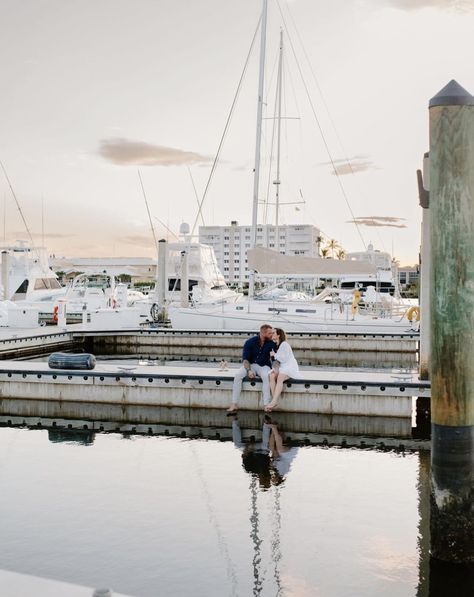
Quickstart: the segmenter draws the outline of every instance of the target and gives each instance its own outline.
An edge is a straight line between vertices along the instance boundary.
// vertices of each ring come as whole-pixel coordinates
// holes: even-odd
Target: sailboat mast
[[[276,242],[275,246],[277,251],[280,252],[279,229],[279,202],[280,178],[280,160],[281,138],[281,114],[282,92],[282,73],[283,51],[283,29],[280,32],[280,47],[278,71],[277,102],[278,100],[277,127],[277,160],[276,179],[274,183],[276,186],[275,211],[275,230]]]
[[[261,24],[260,66],[259,71],[258,101],[257,110],[257,122],[256,141],[255,158],[254,179],[252,220],[251,245],[251,249],[255,247],[257,243],[257,224],[259,196],[259,183],[262,124],[264,85],[265,63],[267,17],[268,0],[263,0]],[[253,297],[254,293],[255,278],[255,272],[250,269],[249,276],[249,297]]]

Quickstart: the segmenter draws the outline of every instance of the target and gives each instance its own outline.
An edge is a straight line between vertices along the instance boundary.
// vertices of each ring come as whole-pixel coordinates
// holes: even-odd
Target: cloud
[[[334,165],[332,173],[334,175],[343,175],[352,174],[378,168],[369,158],[369,156],[361,155],[352,156],[354,157],[333,160],[333,162],[323,162],[318,165],[331,166]]]
[[[195,152],[185,151],[179,149],[155,145],[139,141],[133,141],[123,138],[111,138],[100,140],[99,153],[103,158],[116,165],[135,166],[175,166],[207,163],[211,161],[210,157],[203,156]]]
[[[407,219],[403,218],[384,216],[367,216],[365,217],[358,217],[348,221],[346,223],[356,224],[358,225],[372,227],[388,227],[403,228],[407,228],[407,225],[403,223]]]
[[[77,236],[75,234],[65,233],[50,233],[44,232],[44,239],[67,239],[73,236]],[[9,238],[22,239],[28,239],[28,232],[24,231],[12,231],[8,233]],[[39,232],[31,232],[31,236],[34,238],[39,239],[43,237],[43,234]]]
[[[433,8],[464,11],[474,11],[474,0],[383,0],[386,4],[402,10],[417,10],[425,8]]]
[[[115,241],[120,242],[125,245],[134,245],[140,247],[153,247],[154,243],[152,235],[150,230],[150,234],[146,235],[127,235],[113,238]]]

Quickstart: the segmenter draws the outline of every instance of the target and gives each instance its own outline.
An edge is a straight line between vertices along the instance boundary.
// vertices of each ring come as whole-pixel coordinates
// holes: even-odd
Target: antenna
[[[198,215],[200,215],[201,219],[202,225],[205,226],[205,223],[202,211],[198,194],[196,188],[193,176],[191,170],[188,165],[187,169],[192,183],[192,184],[194,192],[198,207]]]
[[[156,236],[154,228],[150,211],[149,206],[144,187],[140,171],[141,170],[137,169],[138,176],[139,178],[142,191],[147,211],[153,237],[154,241],[155,248],[156,252],[158,249],[158,245]]]
[[[45,243],[44,226],[44,197],[42,194],[41,206],[42,210],[41,211],[41,217],[42,235],[42,247],[45,247]]]
[[[21,207],[14,190],[2,161],[0,159],[0,165],[3,171],[6,180],[8,184],[16,204],[22,220],[25,226],[31,245],[32,249],[34,248],[34,244],[33,240],[32,235],[29,228],[23,213]]]

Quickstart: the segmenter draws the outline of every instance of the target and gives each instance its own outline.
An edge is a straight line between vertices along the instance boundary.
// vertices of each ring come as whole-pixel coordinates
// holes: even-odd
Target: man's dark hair
[[[262,332],[268,329],[272,329],[272,326],[268,324],[262,324],[260,327],[260,332]]]

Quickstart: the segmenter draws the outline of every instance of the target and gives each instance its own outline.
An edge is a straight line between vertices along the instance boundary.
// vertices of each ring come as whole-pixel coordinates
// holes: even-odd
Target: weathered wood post
[[[430,221],[429,198],[429,154],[425,153],[423,161],[423,171],[417,170],[419,193],[419,202],[422,209],[421,239],[420,262],[420,268],[419,299],[421,312],[420,325],[419,377],[424,380],[429,379],[430,324],[430,295],[429,291],[430,275],[430,255],[431,251],[430,242]]]
[[[474,97],[453,80],[430,100],[430,164],[431,268],[430,291],[431,325],[432,447],[431,472],[431,553],[434,558],[457,563],[474,562],[474,490],[473,477],[474,455]]]

